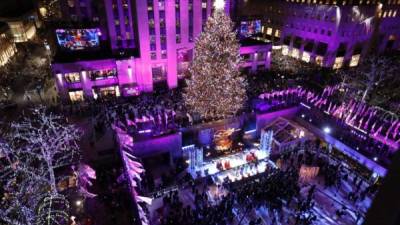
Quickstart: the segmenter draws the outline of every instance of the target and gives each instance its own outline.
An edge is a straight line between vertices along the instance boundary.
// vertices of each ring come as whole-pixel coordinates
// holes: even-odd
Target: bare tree
[[[360,70],[357,70],[355,76],[356,74],[355,81],[360,83],[364,90],[362,94],[361,100],[366,101],[370,92],[374,90],[374,88],[378,86],[385,80],[389,78],[394,75],[394,66],[391,59],[384,57],[377,56],[373,56],[369,58],[361,65]]]
[[[0,221],[9,224],[32,224],[36,223],[43,224],[57,224],[48,217],[43,217],[38,214],[43,209],[42,204],[47,207],[50,200],[61,199],[60,194],[57,189],[57,184],[60,179],[57,179],[56,170],[66,166],[79,162],[80,158],[79,149],[77,142],[80,139],[81,133],[79,129],[73,125],[67,124],[65,119],[52,113],[48,113],[44,108],[38,108],[33,110],[28,114],[24,115],[22,119],[16,122],[12,122],[8,127],[4,129],[2,134],[3,140],[0,145],[1,152],[6,164],[1,168],[0,181],[2,188],[0,210]],[[67,222],[58,218],[59,224],[63,224]],[[41,220],[44,218],[48,219],[46,223]],[[59,216],[61,213],[55,213],[54,216]],[[53,204],[60,207],[60,204]],[[48,212],[51,218],[52,213]]]

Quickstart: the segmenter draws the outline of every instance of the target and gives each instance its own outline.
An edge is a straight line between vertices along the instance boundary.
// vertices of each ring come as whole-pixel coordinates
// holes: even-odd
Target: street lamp
[[[324,127],[323,130],[323,132],[327,134],[331,133],[331,129],[328,127]]]
[[[76,206],[80,207],[81,205],[82,207],[82,200],[78,200],[75,202]]]

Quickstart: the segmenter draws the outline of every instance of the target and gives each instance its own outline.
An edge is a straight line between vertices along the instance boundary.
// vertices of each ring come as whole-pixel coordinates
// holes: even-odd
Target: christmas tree
[[[212,17],[209,17],[205,25],[204,31],[200,35],[195,44],[194,59],[189,69],[190,79],[187,80],[187,85],[183,96],[188,109],[193,113],[198,113],[205,119],[218,119],[233,116],[242,108],[246,100],[246,88],[247,84],[245,80],[241,75],[239,71],[240,56],[239,51],[239,45],[234,31],[233,33],[233,23],[228,16],[224,13],[223,0],[217,0],[215,4],[215,9]]]

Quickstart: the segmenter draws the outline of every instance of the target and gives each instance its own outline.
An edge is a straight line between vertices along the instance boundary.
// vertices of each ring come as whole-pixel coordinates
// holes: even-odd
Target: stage
[[[251,176],[260,173],[264,172],[268,165],[274,167],[276,167],[274,163],[268,159],[268,152],[254,148],[252,149],[247,149],[241,152],[229,155],[219,157],[203,161],[202,166],[192,169],[188,169],[188,171],[194,179],[201,177],[212,176],[212,178],[216,184],[221,184],[226,177],[232,182],[242,179],[242,178]]]

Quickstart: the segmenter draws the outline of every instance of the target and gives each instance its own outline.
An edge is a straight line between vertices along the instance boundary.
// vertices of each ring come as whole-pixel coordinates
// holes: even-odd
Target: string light
[[[208,18],[204,31],[195,43],[194,59],[189,69],[190,78],[187,82],[187,87],[183,96],[187,107],[194,113],[198,113],[205,119],[216,119],[227,118],[233,116],[242,108],[246,98],[246,89],[247,83],[238,70],[241,60],[239,52],[239,46],[236,35],[233,31],[233,23],[223,10],[215,10],[213,16]]]

